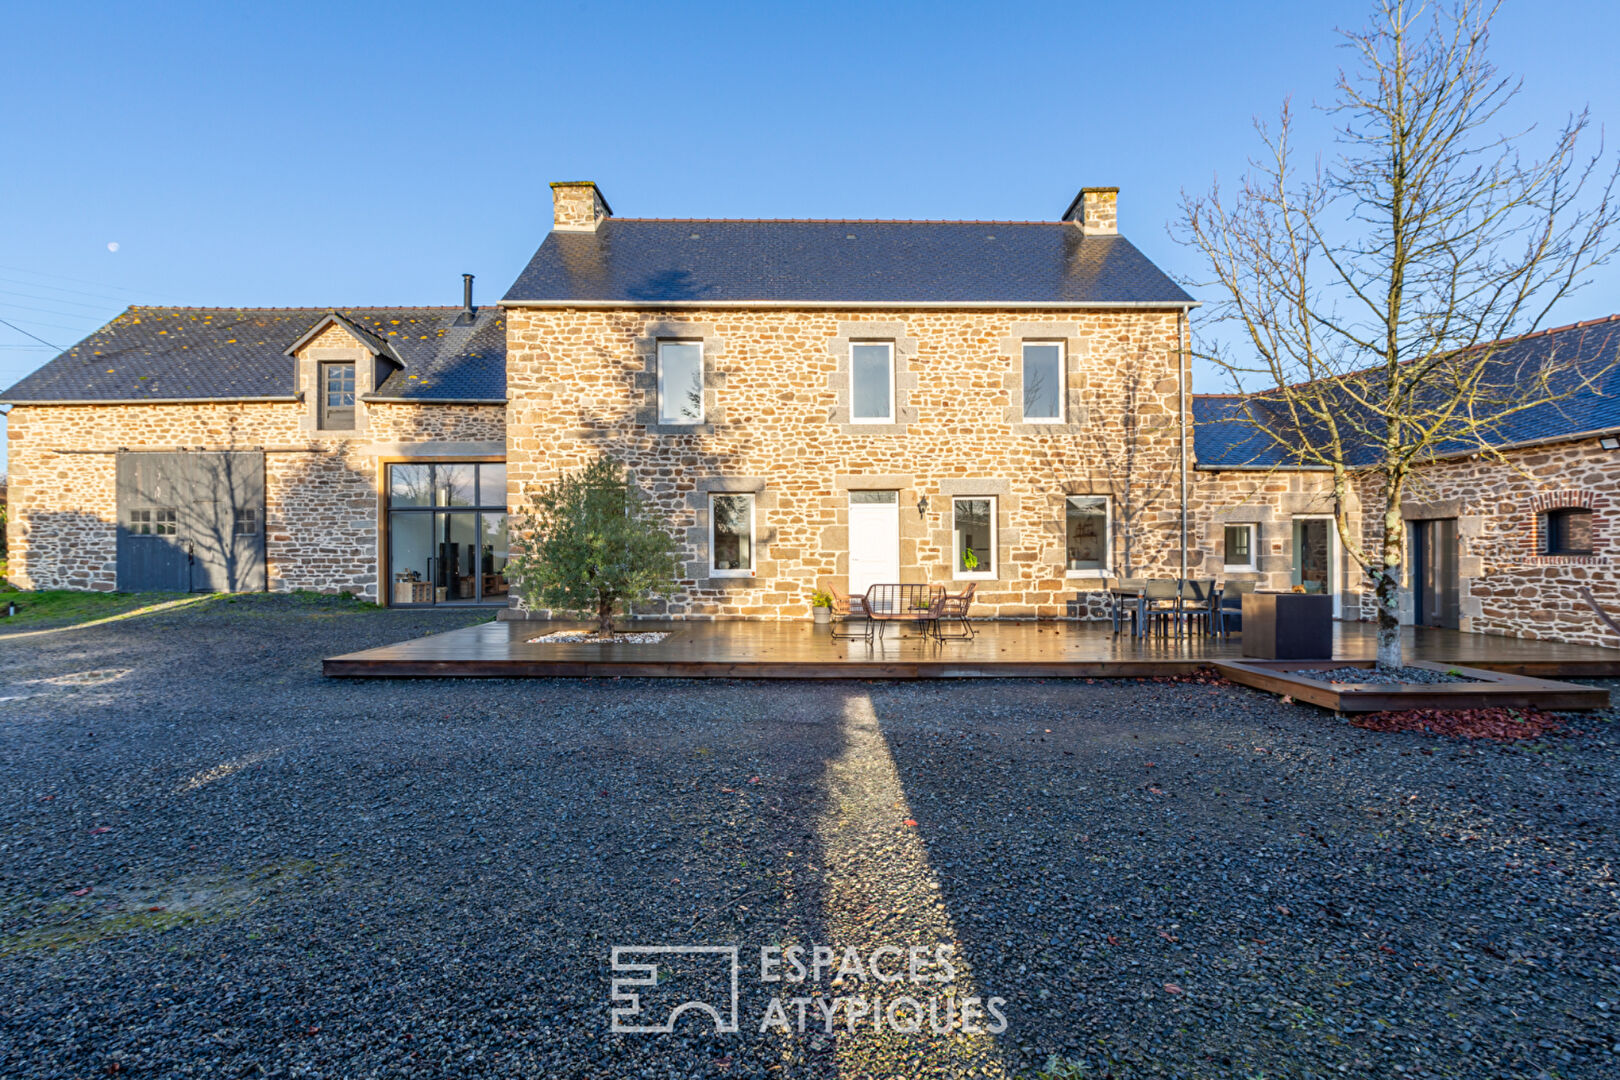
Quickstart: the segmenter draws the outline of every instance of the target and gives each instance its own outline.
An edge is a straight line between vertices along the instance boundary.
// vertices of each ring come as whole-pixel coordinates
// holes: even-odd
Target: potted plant
[[[972,572],[977,570],[979,566],[979,560],[976,554],[970,549],[964,549],[961,554],[961,558],[963,570],[967,572]]]
[[[824,590],[818,589],[813,592],[811,599],[813,622],[817,624],[829,624],[833,599],[830,593]]]

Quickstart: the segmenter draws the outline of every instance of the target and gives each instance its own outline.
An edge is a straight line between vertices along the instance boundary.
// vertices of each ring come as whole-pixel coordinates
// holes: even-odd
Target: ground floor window
[[[1591,510],[1579,508],[1563,508],[1548,511],[1545,515],[1544,537],[1545,541],[1544,553],[1550,555],[1587,556],[1593,554],[1593,514]]]
[[[754,572],[754,496],[750,494],[713,494],[710,501],[710,576],[752,576]]]
[[[387,543],[391,603],[395,605],[491,602],[504,600],[508,592],[506,569],[509,553],[504,463],[438,462],[389,464],[387,488]]]
[[[1079,575],[1106,574],[1110,564],[1110,506],[1107,496],[1070,496],[1066,499],[1065,522],[1065,555],[1067,572]]]
[[[1255,569],[1255,524],[1227,524],[1224,529],[1224,568],[1230,571],[1251,571]]]
[[[995,574],[996,499],[992,497],[955,497],[953,501],[953,576],[957,578],[993,578]]]

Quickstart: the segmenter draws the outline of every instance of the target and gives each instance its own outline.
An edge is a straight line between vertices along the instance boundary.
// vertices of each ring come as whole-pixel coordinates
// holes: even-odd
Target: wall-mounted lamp
[[[919,515],[926,515],[929,505],[929,501],[927,495],[923,495],[918,497],[916,505]]]
[[[1599,438],[1599,447],[1606,450],[1615,450],[1620,449],[1620,436],[1610,436]]]

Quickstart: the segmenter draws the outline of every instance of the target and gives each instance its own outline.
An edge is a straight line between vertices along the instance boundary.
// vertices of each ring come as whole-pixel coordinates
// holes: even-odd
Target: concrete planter
[[[1332,657],[1332,614],[1334,597],[1330,594],[1314,594],[1257,591],[1243,596],[1241,641],[1243,656],[1277,660],[1326,660]]]

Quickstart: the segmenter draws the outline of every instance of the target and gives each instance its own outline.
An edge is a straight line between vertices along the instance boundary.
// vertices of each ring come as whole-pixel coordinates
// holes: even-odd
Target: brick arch
[[[1562,490],[1540,493],[1532,497],[1530,508],[1532,513],[1538,515],[1548,510],[1565,508],[1594,509],[1594,500],[1592,492],[1585,490]]]
[[[1608,531],[1603,513],[1596,513],[1598,500],[1590,490],[1556,490],[1536,494],[1530,498],[1529,527],[1521,532],[1520,545],[1528,551],[1531,561],[1540,564],[1584,565],[1608,562]],[[1593,512],[1592,533],[1592,555],[1546,555],[1547,525],[1545,516],[1548,511],[1560,509],[1579,509]]]

